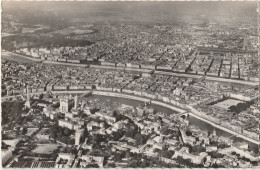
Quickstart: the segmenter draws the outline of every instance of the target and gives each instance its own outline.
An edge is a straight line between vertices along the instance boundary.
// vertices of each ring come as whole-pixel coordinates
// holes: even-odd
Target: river
[[[23,57],[20,56],[9,52],[2,51],[1,54],[1,59],[4,59],[17,62],[20,63],[32,63],[36,62],[29,58]]]
[[[89,98],[98,98],[102,100],[110,99],[110,100],[133,106],[136,106],[144,104],[145,103],[136,100],[123,98],[112,97],[108,96],[104,96],[92,95],[93,96],[89,96]],[[29,59],[23,58],[18,55],[15,55],[11,53],[5,52],[2,51],[1,59],[5,59],[23,63],[31,63],[36,62]],[[195,118],[190,116],[188,119],[191,122],[189,123],[199,127],[201,129],[206,129],[210,132],[213,132],[214,128],[213,126],[207,123]],[[178,112],[172,110],[168,108],[163,107],[158,105],[152,104],[151,106],[153,107],[156,112],[161,112],[173,114]],[[259,152],[258,145],[240,138],[234,137],[232,137],[233,140],[238,141],[244,141],[248,143],[249,145],[250,150],[252,150],[255,152]],[[216,131],[217,135],[222,136],[232,136],[232,135],[220,129],[216,129]]]
[[[216,130],[216,134],[219,136],[223,136],[226,137],[231,136],[233,135],[220,129],[218,129],[209,124],[198,119],[194,117],[190,116],[189,115],[188,119],[190,123],[191,124],[196,126],[200,128],[201,129],[206,130],[212,133],[214,129]],[[114,97],[108,96],[93,95],[86,97],[90,99],[95,99],[106,100],[108,99],[112,101],[117,102],[128,105],[135,106],[142,105],[145,103],[136,100],[123,98]],[[151,104],[151,107],[157,112],[161,112],[173,114],[175,114],[178,112],[171,110],[171,109],[160,106],[159,105]],[[258,153],[258,145],[240,138],[235,137],[231,137],[234,141],[245,142],[247,142],[249,145],[249,150],[251,150],[255,152],[256,153]]]

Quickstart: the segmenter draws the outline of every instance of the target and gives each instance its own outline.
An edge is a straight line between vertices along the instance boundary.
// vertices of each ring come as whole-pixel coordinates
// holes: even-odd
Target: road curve
[[[241,134],[226,128],[216,124],[201,117],[191,112],[188,112],[190,115],[217,128],[222,130],[226,132],[237,136],[247,141],[249,141],[253,143],[258,145],[259,143],[259,141],[249,138]],[[109,96],[113,97],[124,98],[140,101],[144,102],[148,102],[151,100],[146,98],[132,95],[128,94],[118,93],[114,92],[102,91],[98,91],[94,90],[96,91],[91,91],[94,95]],[[187,111],[189,110],[183,108],[183,109],[175,107],[172,105],[164,102],[158,101],[152,101],[153,104],[159,105],[163,107],[166,107],[178,112],[183,113]],[[75,94],[80,93],[82,94],[91,92],[89,91],[91,90],[72,91],[69,91],[67,90],[65,91],[50,91],[54,94]],[[10,96],[2,97],[2,100],[8,98],[17,97],[23,95],[16,95],[14,96]],[[34,93],[30,93],[31,95],[42,94],[46,93],[47,92],[38,92]]]

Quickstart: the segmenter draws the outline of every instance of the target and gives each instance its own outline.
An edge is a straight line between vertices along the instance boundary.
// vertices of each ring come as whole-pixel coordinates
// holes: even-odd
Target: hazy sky
[[[243,12],[247,11],[247,12],[251,11],[257,7],[257,2],[199,2],[43,2],[45,1],[39,2],[17,2],[3,1],[2,6],[3,10],[10,8],[18,9],[19,8],[34,10],[89,10],[93,9],[100,10],[105,10],[128,11],[142,10],[147,11],[153,10],[166,11],[171,11],[177,8],[185,11],[187,10],[191,12],[194,10],[197,11],[197,10],[217,12],[232,11],[239,11]]]
[[[135,17],[144,16],[149,18],[149,16],[157,16],[158,18],[171,17],[176,17],[184,15],[201,16],[206,16],[209,18],[213,16],[221,16],[225,17],[230,16],[249,16],[255,18],[256,14],[257,2],[190,2],[6,2],[6,1],[2,3],[3,16],[10,11],[14,11],[23,10],[23,11],[31,14],[35,13],[35,14],[39,11],[51,12],[63,17],[82,17],[97,16],[108,17],[112,15],[123,16]]]

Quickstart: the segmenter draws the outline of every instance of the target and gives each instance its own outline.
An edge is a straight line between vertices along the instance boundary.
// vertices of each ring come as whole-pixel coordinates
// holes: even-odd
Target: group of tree
[[[89,164],[85,167],[88,168],[99,168],[99,166],[100,165],[96,164],[92,163],[94,164]]]
[[[75,155],[77,152],[77,148],[73,147],[63,147],[65,148],[61,148],[60,151],[60,152],[65,153],[67,153]]]
[[[198,154],[202,152],[206,152],[206,149],[203,147],[199,145],[195,145],[191,147],[190,152],[193,153]]]
[[[140,131],[138,127],[133,124],[132,125],[134,126],[130,126],[129,123],[126,131],[125,134],[126,137],[134,138],[135,137],[135,133],[136,134]]]
[[[179,164],[184,165],[190,168],[190,167],[195,168],[201,168],[204,166],[201,164],[197,164],[193,163],[190,159],[184,159],[184,158],[180,156],[179,155],[176,159],[178,163],[181,163]]]
[[[185,132],[187,136],[192,136],[192,132],[189,130],[188,130]]]
[[[143,145],[147,142],[148,138],[148,136],[144,135],[139,132],[137,133],[136,133],[134,137],[135,141],[135,145],[138,146]]]
[[[163,126],[160,130],[160,131],[163,135],[167,135],[174,134],[177,133],[172,129],[167,126]]]
[[[247,110],[248,106],[249,108],[252,103],[251,102],[247,102],[243,103],[245,102],[241,103],[243,102],[239,103],[235,106],[235,105],[230,106],[228,109],[229,112],[233,112],[233,113],[237,114],[243,111]]]
[[[222,158],[225,156],[223,154],[213,151],[212,152],[208,152],[208,155],[212,157],[213,158]]]
[[[133,160],[132,160],[128,162],[128,167],[133,168],[143,168],[152,167],[153,164],[148,161],[146,160],[148,159],[142,159],[144,160],[138,159],[140,160],[135,159]]]
[[[222,165],[216,164],[218,163],[214,163],[210,166],[213,168],[224,168],[224,166]]]
[[[174,168],[178,167],[178,165],[170,164],[163,161],[158,157],[149,157],[142,155],[138,156],[139,155],[135,156],[132,156],[132,158],[128,163],[128,167],[135,168],[146,168],[150,167],[151,168],[157,166],[157,167]]]
[[[88,141],[89,141],[89,144],[93,144],[94,146],[92,147],[96,148],[100,148],[99,147],[101,143],[101,142],[105,142],[106,139],[105,139],[103,135],[99,134],[94,134],[91,136],[90,137]]]
[[[15,101],[13,102],[3,102],[2,105],[2,125],[4,125],[8,123],[11,123],[11,128],[12,126],[13,125],[21,125],[23,122],[24,118],[22,117],[22,113],[24,113],[23,108],[24,107],[22,102]],[[13,124],[13,120],[14,122],[16,124]]]
[[[131,168],[143,168],[152,167],[153,163],[152,161],[149,161],[147,157],[140,154],[135,154],[133,155],[132,156],[132,157],[128,162],[127,166]]]
[[[125,134],[125,131],[121,129],[116,132],[114,132],[109,136],[108,137],[109,140],[117,141],[122,138]]]
[[[24,135],[28,132],[26,131],[28,131],[26,127],[24,127],[21,132],[23,136]]]
[[[171,150],[163,150],[165,149],[161,150],[160,149],[159,154],[161,157],[171,159],[175,152]]]
[[[16,44],[27,43],[27,47],[31,48],[46,47],[50,48],[55,47],[62,47],[66,46],[75,47],[80,46],[82,47],[87,46],[92,44],[94,43],[87,40],[81,39],[78,40],[74,39],[67,39],[65,35],[57,34],[51,34],[53,35],[52,37],[48,36],[40,36],[35,34],[35,36],[31,35],[23,34],[24,35],[19,35],[13,36],[3,37],[2,42],[3,43],[2,48],[6,50],[11,51],[15,50],[17,48],[13,45],[16,43]]]
[[[55,123],[52,127],[51,125],[50,132],[50,138],[54,139],[56,141],[58,140],[59,141],[66,144],[74,144],[75,142],[75,140],[68,137],[72,134],[76,132],[73,130],[71,130],[65,127],[61,127],[56,124]]]
[[[118,121],[128,119],[125,115],[119,113],[121,112],[117,110],[114,110],[113,113],[113,117],[116,117],[117,122]]]

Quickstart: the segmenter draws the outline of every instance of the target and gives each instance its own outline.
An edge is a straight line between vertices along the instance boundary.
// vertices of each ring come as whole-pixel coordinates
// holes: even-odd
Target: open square
[[[231,106],[235,106],[239,103],[244,103],[242,101],[234,99],[228,99],[226,100],[225,100],[221,102],[215,104],[214,106],[219,106],[217,107],[223,108],[227,110],[229,110],[227,109]]]

